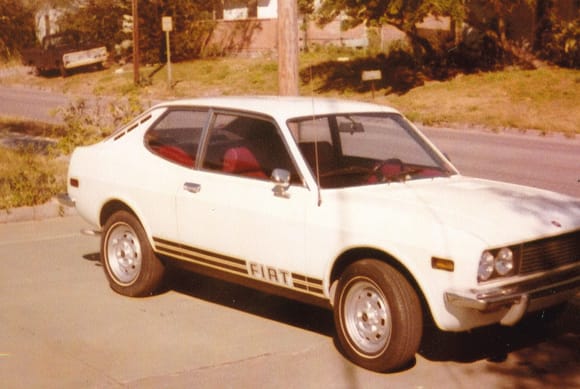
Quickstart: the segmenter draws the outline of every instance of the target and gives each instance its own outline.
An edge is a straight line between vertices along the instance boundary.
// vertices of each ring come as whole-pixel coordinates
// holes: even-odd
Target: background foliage
[[[34,15],[33,8],[26,5],[21,0],[0,0],[0,60],[6,60],[15,56],[19,50],[25,47],[34,45],[35,40]]]
[[[517,45],[507,40],[508,25],[506,19],[517,6],[526,5],[537,14],[535,42],[530,42],[525,51],[562,66],[580,68],[580,14],[570,21],[562,22],[554,12],[554,0],[415,0],[411,1],[391,0],[322,0],[320,7],[315,11],[313,0],[298,0],[299,11],[308,20],[314,20],[321,25],[340,17],[344,28],[352,27],[363,23],[370,27],[387,24],[392,24],[406,33],[411,44],[409,50],[417,64],[434,64],[438,66],[456,65],[469,68],[477,67],[492,68],[496,65],[510,64],[526,59]],[[131,61],[131,33],[122,31],[123,15],[131,15],[131,0],[0,0],[0,61],[16,56],[19,50],[34,43],[34,15],[38,10],[53,7],[68,10],[60,23],[62,29],[73,29],[81,31],[87,39],[106,44],[117,60]],[[211,50],[204,52],[204,46],[216,24],[213,15],[219,0],[140,0],[139,5],[140,47],[143,62],[152,64],[165,62],[165,38],[160,25],[161,16],[173,16],[174,30],[171,35],[172,57],[175,61],[192,59],[217,54]],[[448,16],[457,23],[466,22],[478,32],[474,35],[460,37],[448,53],[435,50],[429,41],[418,33],[417,26],[427,15]]]

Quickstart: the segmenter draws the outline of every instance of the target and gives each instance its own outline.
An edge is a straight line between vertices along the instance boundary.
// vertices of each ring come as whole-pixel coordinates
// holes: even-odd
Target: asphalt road
[[[473,130],[466,131],[446,129],[422,128],[427,136],[443,151],[447,153],[451,160],[462,174],[537,187],[580,197],[580,137],[568,138],[561,135],[550,135],[542,136],[533,131],[527,133],[509,132],[494,133],[489,131]]]
[[[0,116],[7,116],[25,118],[51,123],[58,123],[58,117],[54,114],[57,107],[65,107],[69,101],[69,97],[63,94],[31,88],[4,86],[0,85]]]
[[[331,312],[210,279],[196,276],[176,276],[169,280],[166,293],[151,298],[133,299],[120,296],[110,290],[98,260],[98,240],[78,233],[86,224],[76,216],[41,221],[0,225],[0,387],[5,388],[212,388],[216,387],[247,388],[469,388],[476,387],[497,388],[559,388],[580,386],[580,301],[574,300],[558,321],[550,325],[546,320],[529,320],[514,328],[490,327],[463,334],[443,333],[429,327],[415,363],[400,372],[385,374],[369,372],[351,364],[336,350]],[[493,134],[479,131],[427,130],[434,142],[445,150],[464,173],[554,189],[580,196],[580,143],[576,140],[515,134]]]

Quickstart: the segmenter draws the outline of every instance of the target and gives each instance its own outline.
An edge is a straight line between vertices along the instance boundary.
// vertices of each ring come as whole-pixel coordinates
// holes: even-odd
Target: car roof
[[[290,118],[337,113],[389,112],[392,113],[399,113],[394,108],[387,106],[357,101],[341,99],[317,97],[289,96],[226,96],[224,97],[214,97],[183,99],[170,101],[159,104],[155,107],[164,106],[168,107],[177,106],[192,106],[218,108],[237,110],[269,115],[277,118],[281,120],[286,120]]]

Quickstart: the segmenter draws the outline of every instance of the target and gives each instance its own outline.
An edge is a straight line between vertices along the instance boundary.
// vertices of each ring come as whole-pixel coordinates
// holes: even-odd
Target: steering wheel
[[[405,166],[403,162],[398,158],[390,158],[383,161],[377,162],[373,168],[368,179],[368,183],[385,182],[390,182],[394,180],[398,180],[405,171]]]

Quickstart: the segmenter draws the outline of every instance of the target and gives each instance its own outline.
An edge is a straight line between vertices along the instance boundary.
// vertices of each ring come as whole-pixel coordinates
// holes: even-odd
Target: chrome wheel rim
[[[367,355],[377,354],[383,350],[389,343],[392,331],[392,321],[390,308],[381,290],[374,283],[359,280],[352,285],[345,296],[344,313],[345,324],[348,335],[358,349]]]
[[[124,223],[120,223],[111,227],[106,243],[106,261],[111,274],[120,284],[128,285],[134,282],[140,273],[142,265],[142,256],[141,245],[134,229]]]

